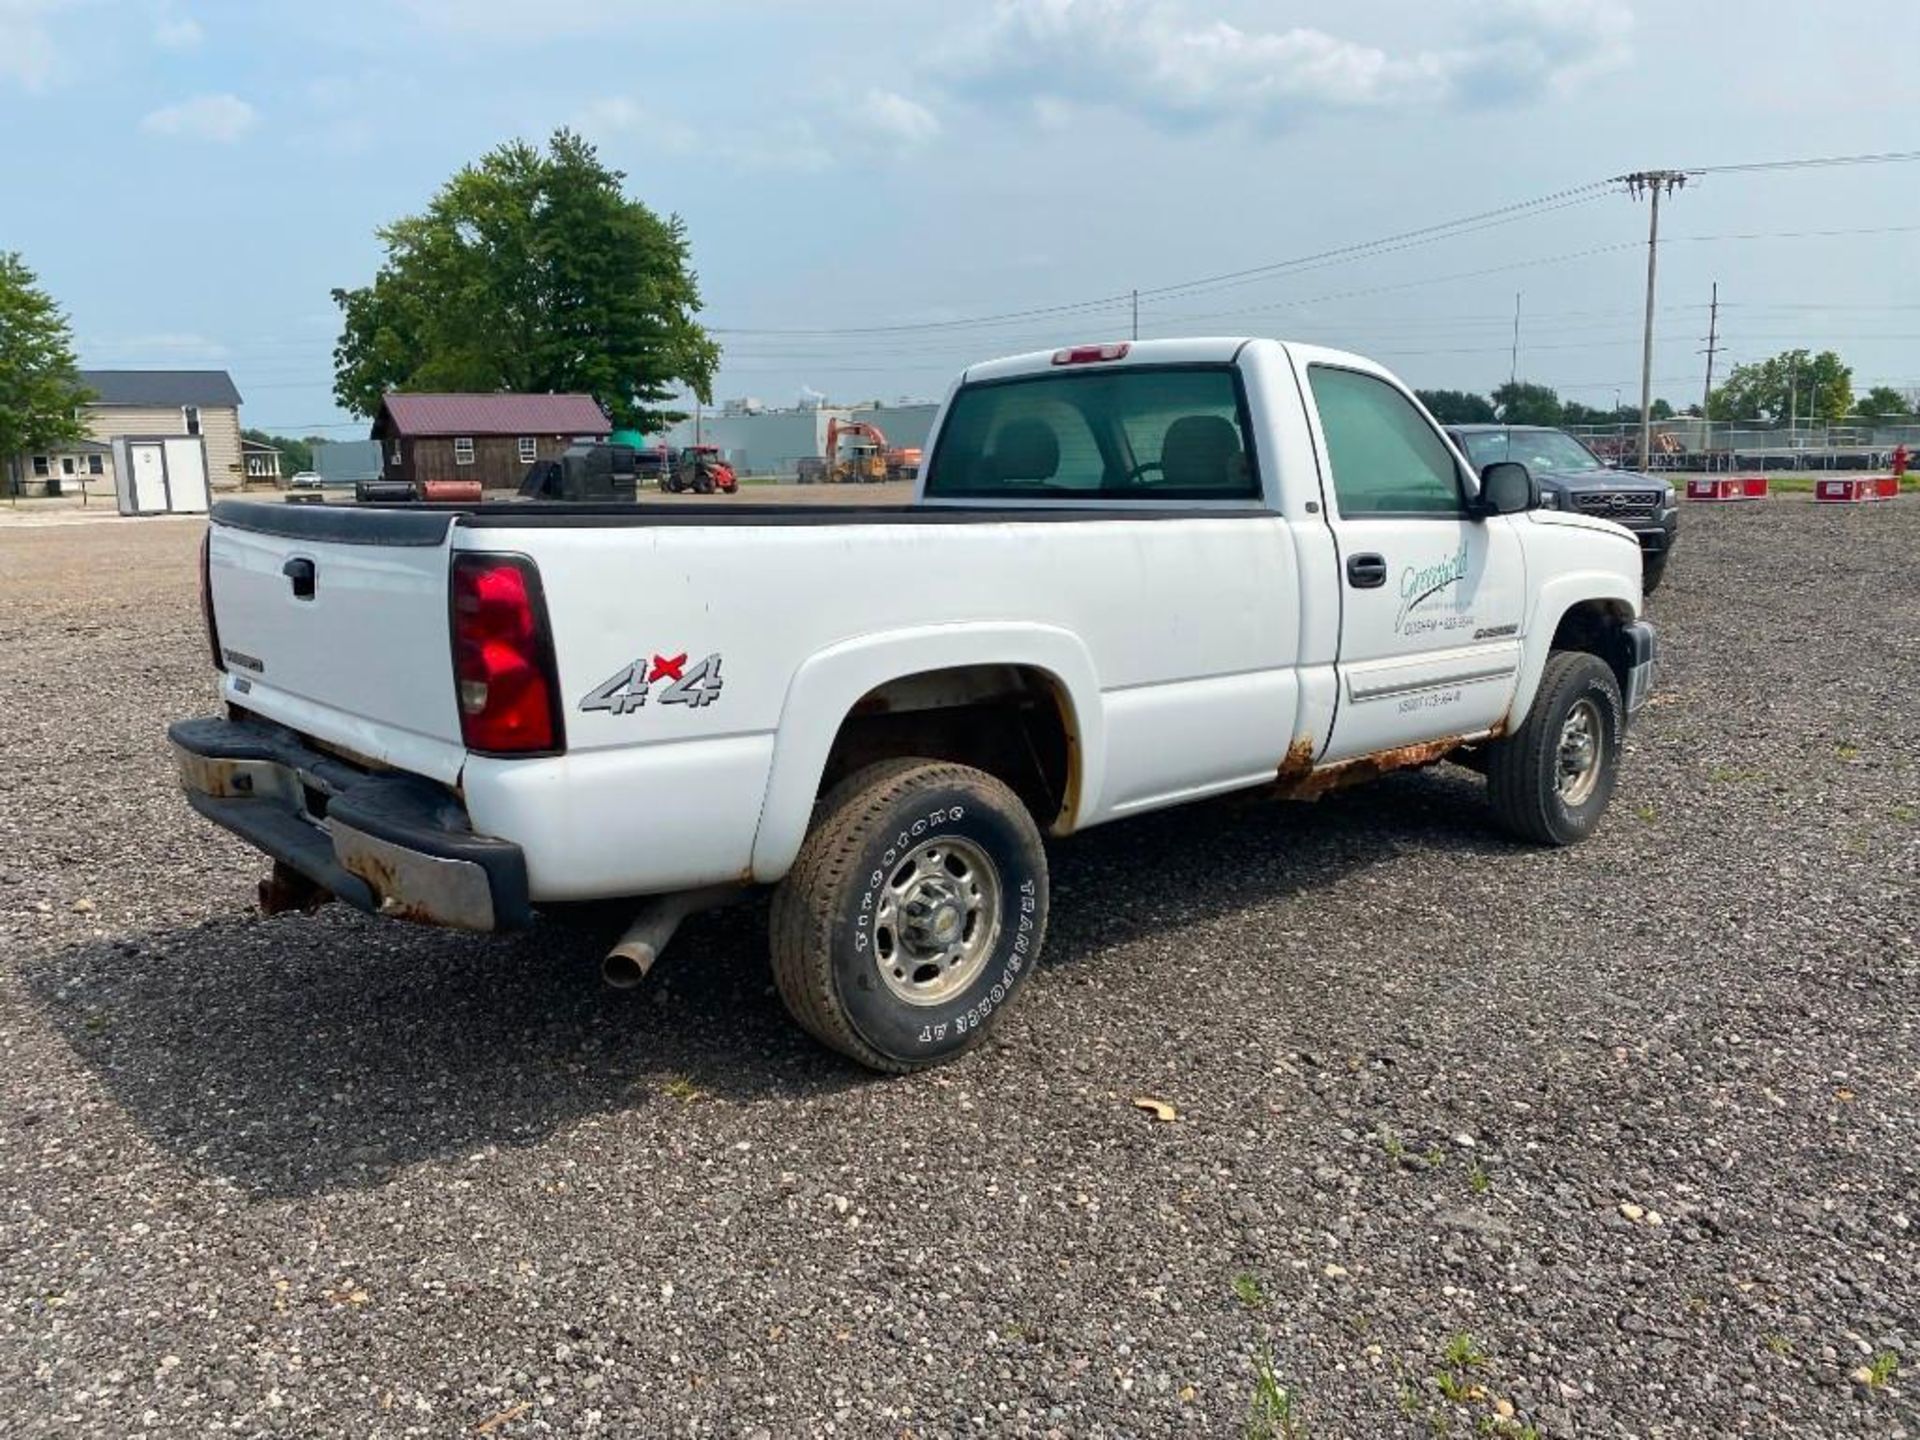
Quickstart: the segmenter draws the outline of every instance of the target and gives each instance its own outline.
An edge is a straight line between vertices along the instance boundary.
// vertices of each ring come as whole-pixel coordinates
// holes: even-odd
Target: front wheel
[[[994,776],[960,764],[905,758],[869,766],[842,782],[823,800],[799,856],[773,897],[770,946],[776,984],[792,1017],[824,1044],[875,1070],[904,1073],[949,1061],[978,1045],[1034,970],[1044,940],[1048,911],[1048,870],[1038,829],[1020,798]]]
[[[1517,837],[1545,845],[1566,846],[1584,839],[1597,827],[1615,788],[1626,716],[1616,677],[1607,663],[1587,652],[1557,651],[1549,656],[1532,709],[1518,731],[1486,747],[1491,806],[1502,825]]]

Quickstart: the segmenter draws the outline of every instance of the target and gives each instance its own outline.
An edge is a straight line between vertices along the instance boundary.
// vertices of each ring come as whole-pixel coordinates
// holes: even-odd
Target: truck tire
[[[1651,594],[1657,589],[1664,577],[1669,557],[1665,551],[1658,554],[1646,554],[1643,558],[1643,594]]]
[[[1544,845],[1566,846],[1587,838],[1599,824],[1616,785],[1625,714],[1616,676],[1601,658],[1583,651],[1555,651],[1549,656],[1531,712],[1516,732],[1486,747],[1489,797],[1499,823],[1516,837]]]
[[[1004,783],[984,772],[960,764],[912,758],[877,763],[846,778],[823,799],[795,864],[775,892],[771,916],[771,953],[775,982],[792,1017],[821,1042],[871,1069],[902,1074],[949,1061],[978,1045],[1033,972],[1044,940],[1048,911],[1048,865],[1037,827],[1023,803]]]

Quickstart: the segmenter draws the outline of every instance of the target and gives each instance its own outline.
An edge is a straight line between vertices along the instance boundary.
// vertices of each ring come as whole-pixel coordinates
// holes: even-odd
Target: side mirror
[[[1521,513],[1534,508],[1539,502],[1539,489],[1526,466],[1516,462],[1503,461],[1486,465],[1480,475],[1480,512],[1484,515],[1503,515]]]

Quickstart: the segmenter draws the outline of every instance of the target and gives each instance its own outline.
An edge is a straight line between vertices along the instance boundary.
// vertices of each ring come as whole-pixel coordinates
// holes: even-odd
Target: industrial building
[[[730,402],[720,410],[692,417],[669,430],[663,440],[674,448],[697,443],[717,446],[740,474],[795,476],[801,460],[823,456],[828,424],[834,419],[863,421],[881,428],[892,447],[923,448],[939,406],[930,403],[766,410],[749,401]]]

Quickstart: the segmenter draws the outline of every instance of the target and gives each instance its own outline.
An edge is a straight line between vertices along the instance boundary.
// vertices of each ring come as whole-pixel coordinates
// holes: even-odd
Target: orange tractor
[[[883,431],[868,421],[842,421],[836,417],[829,421],[824,450],[822,477],[827,483],[872,483],[915,478],[921,459],[921,450],[916,447],[891,447]],[[841,450],[843,440],[850,442],[843,457]]]

